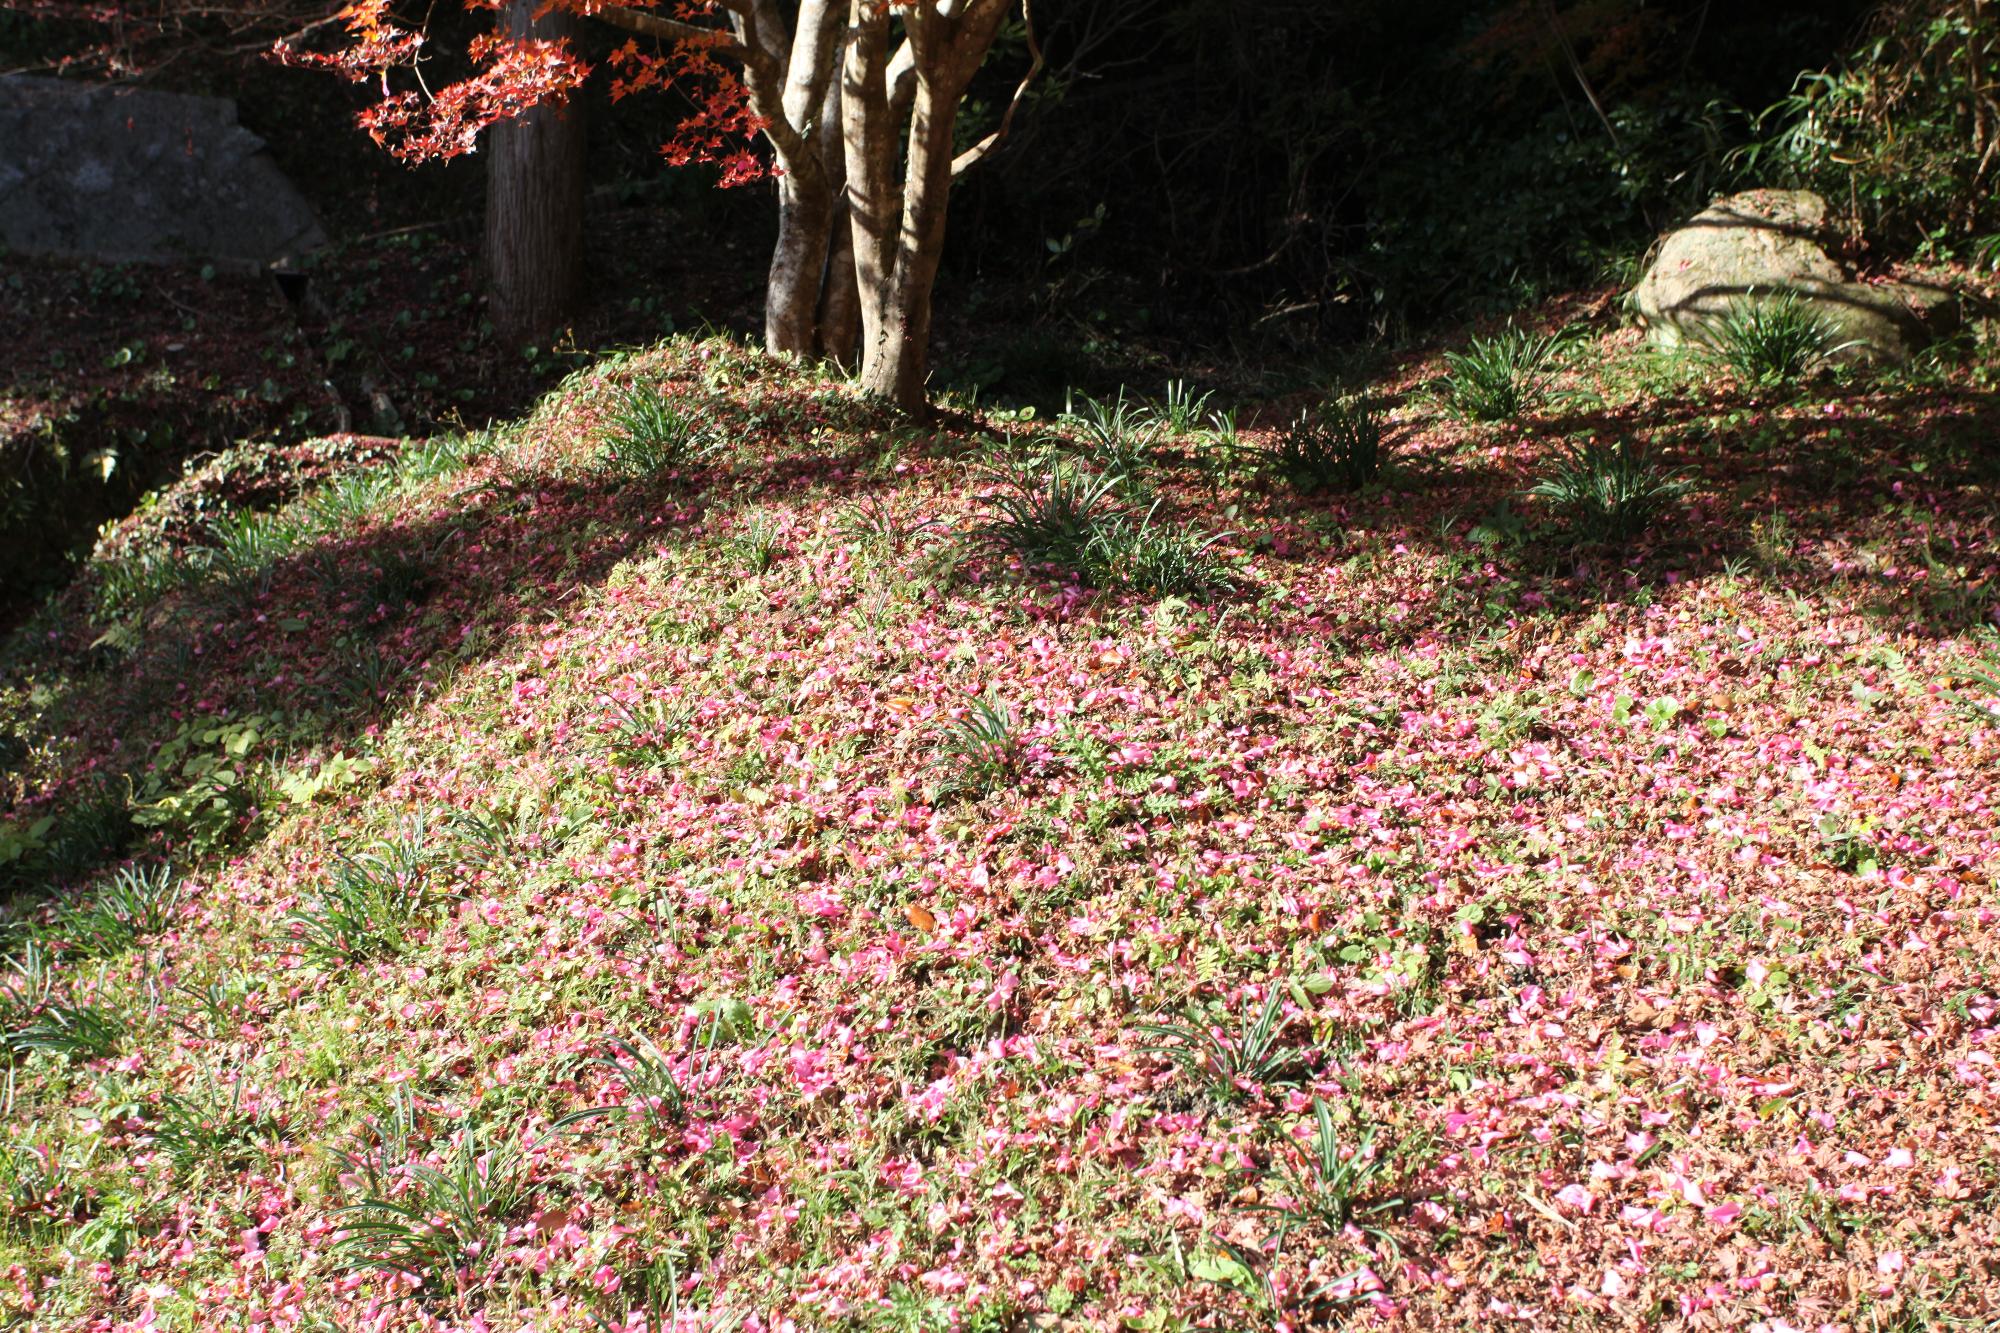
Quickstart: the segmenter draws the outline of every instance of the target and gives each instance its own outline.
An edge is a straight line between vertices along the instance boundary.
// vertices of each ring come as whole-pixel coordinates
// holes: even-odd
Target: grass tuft
[[[440,1167],[416,1161],[386,1174],[370,1173],[369,1187],[360,1200],[342,1210],[335,1250],[343,1267],[351,1271],[399,1275],[413,1280],[420,1295],[433,1300],[465,1297],[484,1284],[484,1267],[497,1259],[507,1220],[525,1201],[525,1166],[521,1153],[510,1147],[482,1150],[476,1132],[468,1128]]]
[[[1122,480],[1141,474],[1150,464],[1152,451],[1167,427],[1145,404],[1129,399],[1122,387],[1115,398],[1101,401],[1085,395],[1066,410],[1061,420],[1080,431],[1086,457]]]
[[[1357,490],[1379,478],[1390,453],[1382,420],[1372,405],[1362,398],[1341,398],[1302,412],[1264,453],[1264,466],[1296,491],[1306,494]]]
[[[89,955],[110,956],[132,947],[140,938],[163,932],[181,907],[184,888],[170,865],[158,864],[148,867],[123,867],[61,916],[61,931],[71,946]]]
[[[423,825],[419,822],[402,838],[388,842],[359,856],[344,857],[319,895],[286,919],[297,947],[307,958],[326,964],[362,961],[372,957],[401,953],[410,946],[413,929],[427,917],[434,904],[425,873],[428,857]]]
[[[1623,544],[1639,537],[1675,508],[1690,489],[1688,482],[1676,473],[1660,466],[1622,440],[1614,445],[1568,446],[1526,493],[1550,506],[1566,523],[1573,540],[1587,544]]]
[[[68,1060],[103,1058],[114,1053],[125,1033],[125,1025],[111,1013],[95,1005],[47,1004],[8,1036],[7,1043],[17,1053],[40,1052]]]
[[[940,761],[946,768],[944,788],[951,791],[971,791],[984,796],[997,788],[1017,772],[1023,749],[1012,713],[996,698],[989,697],[973,701],[966,714],[950,723],[939,745]]]
[[[1157,505],[1136,522],[1128,515],[1116,515],[1101,527],[1089,553],[1091,575],[1095,582],[1120,584],[1154,596],[1198,596],[1228,588],[1230,581],[1228,568],[1213,549],[1227,534],[1211,534],[1191,524],[1156,523]]]
[[[987,510],[975,533],[989,547],[1016,557],[1026,566],[1051,567],[1086,576],[1094,566],[1093,553],[1116,509],[1114,496],[1119,480],[1115,474],[1086,474],[1059,463],[1039,473],[1026,472],[1004,477],[1000,491],[989,499]]]
[[[599,466],[612,474],[632,480],[686,468],[699,463],[713,451],[713,444],[691,411],[653,387],[633,385],[621,392],[606,424],[598,456]]]
[[[1533,334],[1512,326],[1490,338],[1473,338],[1465,350],[1445,353],[1447,401],[1455,413],[1465,419],[1482,422],[1512,421],[1546,402],[1569,339],[1562,333]]]
[[[1170,1062],[1218,1100],[1238,1100],[1279,1080],[1299,1063],[1298,1051],[1281,1043],[1280,990],[1274,985],[1254,1018],[1246,1009],[1233,1033],[1213,1027],[1197,1013],[1184,1013],[1180,1022],[1141,1025],[1138,1030],[1165,1040],[1141,1045],[1140,1050]]]
[[[642,1033],[627,1038],[613,1037],[606,1042],[614,1054],[591,1060],[591,1064],[611,1071],[625,1090],[620,1102],[574,1113],[555,1121],[553,1128],[562,1129],[608,1116],[622,1115],[645,1126],[649,1132],[660,1136],[678,1127],[686,1117],[688,1095],[674,1070],[673,1059]],[[708,1031],[711,1046],[720,1024],[712,1023]]]
[[[1766,386],[1800,381],[1831,362],[1837,356],[1860,345],[1856,340],[1844,339],[1837,323],[1792,292],[1764,297],[1753,291],[1710,325],[1705,336],[1713,356],[1743,379]]]
[[[1362,1133],[1351,1150],[1344,1150],[1330,1107],[1321,1097],[1313,1098],[1314,1133],[1299,1161],[1289,1154],[1279,1154],[1269,1177],[1282,1202],[1260,1206],[1260,1210],[1275,1215],[1280,1221],[1274,1239],[1280,1247],[1291,1230],[1308,1226],[1327,1236],[1338,1236],[1352,1226],[1378,1236],[1382,1233],[1361,1221],[1403,1204],[1403,1199],[1372,1199],[1382,1180],[1390,1174],[1390,1164],[1375,1152],[1376,1133],[1372,1127]]]

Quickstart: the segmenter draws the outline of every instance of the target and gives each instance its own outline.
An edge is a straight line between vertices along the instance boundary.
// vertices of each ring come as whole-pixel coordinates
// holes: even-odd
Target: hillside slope
[[[12,643],[0,698],[0,869],[17,891],[7,995],[6,1320],[44,1329],[1150,1329],[1391,1326],[1906,1327],[1996,1315],[2000,821],[1995,414],[1985,364],[1761,391],[1600,332],[1524,424],[1465,425],[1419,389],[1432,365],[1387,382],[1394,464],[1359,490],[1300,495],[1200,430],[1047,434],[999,421],[915,431],[728,343],[672,343],[580,374],[520,425],[354,464],[277,514],[211,516],[193,481],[109,538],[86,581]],[[1523,489],[1584,438],[1642,440],[1690,489],[1629,551],[1588,544]],[[1059,465],[1088,524],[1125,511],[1122,554],[1081,577],[1011,559],[1004,542]]]

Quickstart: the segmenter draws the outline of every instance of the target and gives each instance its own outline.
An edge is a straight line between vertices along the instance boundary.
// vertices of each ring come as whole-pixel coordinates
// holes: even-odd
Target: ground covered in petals
[[[226,459],[109,533],[82,580],[10,641],[0,677],[0,876],[9,886],[0,1319],[44,1329],[939,1330],[1389,1327],[1924,1328],[2000,1317],[2000,979],[2000,434],[1989,347],[1912,368],[1759,386],[1596,325],[1515,420],[1467,422],[1429,359],[1393,366],[1326,429],[1380,425],[1385,457],[1315,470],[1283,423],[1251,431],[1187,398],[1053,424],[965,415],[920,428],[724,341],[679,341],[596,365],[506,429],[416,443],[331,441],[263,511],[230,507]],[[1624,443],[1654,507],[1631,525],[1548,480]]]

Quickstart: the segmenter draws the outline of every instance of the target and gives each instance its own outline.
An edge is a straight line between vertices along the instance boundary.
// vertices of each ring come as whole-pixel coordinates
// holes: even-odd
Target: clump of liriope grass
[[[1473,338],[1465,350],[1446,353],[1445,399],[1457,415],[1472,421],[1492,422],[1513,420],[1541,405],[1549,396],[1570,339],[1562,332],[1535,334],[1511,326],[1489,338]]]
[[[1636,539],[1676,508],[1689,489],[1689,483],[1678,473],[1661,466],[1642,451],[1622,440],[1612,445],[1567,445],[1527,493],[1542,501],[1564,520],[1571,539],[1584,544],[1620,544]]]
[[[1295,490],[1307,494],[1340,490],[1355,491],[1379,478],[1391,453],[1384,424],[1376,408],[1364,398],[1344,397],[1302,411],[1263,453],[1264,466]]]
[[[1845,338],[1839,325],[1824,312],[1816,309],[1792,291],[1772,296],[1752,292],[1732,304],[1727,313],[1710,323],[1703,336],[1712,356],[1745,380],[1767,385],[1788,384],[1802,379],[1830,363],[1841,354],[1860,345],[1859,341]]]
[[[694,465],[710,455],[715,446],[694,411],[650,386],[632,385],[620,392],[603,428],[598,455],[599,466],[614,475],[637,479]]]
[[[1119,477],[1113,473],[1088,474],[1057,462],[1042,470],[1010,474],[992,498],[974,535],[987,546],[1018,558],[1024,565],[1059,569],[1098,586],[1124,586],[1156,594],[1189,594],[1227,586],[1227,571],[1212,550],[1222,537],[1190,525],[1161,522],[1158,503],[1139,515],[1118,499]]]

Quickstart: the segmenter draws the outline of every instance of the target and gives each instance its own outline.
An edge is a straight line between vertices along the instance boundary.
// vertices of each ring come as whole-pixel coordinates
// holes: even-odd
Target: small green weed
[[[768,515],[757,514],[750,517],[730,542],[730,549],[736,557],[751,573],[760,575],[769,572],[776,564],[785,549],[785,540],[781,531]]]
[[[1869,835],[1869,826],[1867,820],[1851,821],[1833,812],[1827,812],[1817,818],[1814,825],[1821,851],[1832,865],[1845,872],[1853,874],[1870,874],[1880,865],[1880,854]]]
[[[0,1235],[12,1235],[31,1242],[67,1224],[89,1203],[90,1187],[55,1142],[18,1141],[0,1145]]]
[[[37,941],[29,939],[20,954],[7,960],[4,971],[0,971],[0,1022],[11,1026],[26,1021],[49,1000],[54,980],[47,955]]]
[[[420,552],[386,551],[377,558],[364,603],[370,609],[379,607],[395,610],[426,601],[436,586],[428,562]]]
[[[378,465],[337,475],[309,495],[304,502],[306,513],[319,531],[334,532],[351,529],[377,511],[395,490],[397,479],[393,468]]]
[[[1247,461],[1253,461],[1259,452],[1246,445],[1242,437],[1237,413],[1233,410],[1211,412],[1206,428],[1200,432],[1201,451],[1196,458],[1197,465],[1209,480],[1212,494],[1219,494],[1220,485],[1233,482],[1240,466]]]
[[[901,555],[919,534],[938,527],[936,519],[913,520],[901,511],[892,499],[879,495],[864,497],[851,509],[841,524],[840,530],[843,536],[887,548],[892,554]]]
[[[654,698],[642,702],[626,703],[616,700],[608,700],[611,735],[610,749],[617,762],[627,767],[658,768],[668,761],[693,719],[693,709],[685,705],[673,705],[662,699]]]
[[[1974,724],[1989,728],[2000,728],[2000,640],[1993,646],[1963,666],[1961,673],[1972,689],[1952,689],[1945,692],[1962,717]]]
[[[1281,988],[1274,985],[1254,1018],[1245,1010],[1233,1035],[1213,1027],[1195,1012],[1184,1013],[1182,1022],[1140,1025],[1139,1031],[1167,1040],[1140,1045],[1139,1050],[1171,1062],[1215,1097],[1226,1100],[1242,1097],[1252,1090],[1276,1082],[1300,1061],[1297,1051],[1280,1043]]]
[[[206,552],[196,548],[181,552],[145,548],[121,557],[95,560],[90,567],[96,578],[97,588],[96,599],[99,616],[109,618],[150,607],[168,594],[199,578],[205,563]]]
[[[404,673],[404,664],[372,643],[351,644],[343,654],[334,684],[326,693],[341,706],[365,714],[374,713],[387,701]],[[371,608],[381,603],[370,603]]]
[[[510,854],[512,843],[510,826],[503,818],[489,811],[452,809],[446,812],[444,823],[452,834],[463,864],[489,867],[503,862]]]
[[[260,714],[248,714],[221,721],[187,721],[154,753],[152,766],[138,786],[128,818],[131,824],[164,830],[198,852],[217,851],[233,843],[254,811],[268,808],[269,778],[256,755],[269,739],[274,719]]]
[[[491,434],[482,432],[466,434],[439,434],[409,445],[396,458],[393,467],[399,479],[406,484],[420,484],[461,471],[492,451],[496,442]]]

